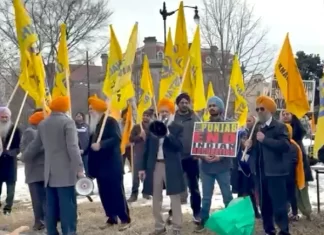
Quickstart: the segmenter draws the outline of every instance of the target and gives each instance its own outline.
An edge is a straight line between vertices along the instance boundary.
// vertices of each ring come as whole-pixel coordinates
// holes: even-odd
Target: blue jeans
[[[202,223],[204,224],[207,220],[209,218],[209,214],[211,205],[212,196],[213,196],[215,180],[216,180],[219,185],[223,199],[223,202],[225,206],[226,207],[233,198],[231,190],[230,181],[230,171],[222,172],[224,173],[211,174],[207,174],[202,171],[201,170],[202,190],[202,207],[200,215]]]

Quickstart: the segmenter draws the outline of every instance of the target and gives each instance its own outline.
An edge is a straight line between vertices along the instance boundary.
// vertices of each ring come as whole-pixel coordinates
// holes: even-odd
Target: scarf
[[[296,171],[296,183],[299,190],[302,190],[305,186],[305,178],[303,162],[303,156],[302,151],[299,145],[292,139],[290,139],[290,143],[291,143],[296,146],[298,150],[297,163],[295,171]]]

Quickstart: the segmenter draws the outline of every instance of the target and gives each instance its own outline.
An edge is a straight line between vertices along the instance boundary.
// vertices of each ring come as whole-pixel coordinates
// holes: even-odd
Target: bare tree
[[[227,94],[233,54],[237,53],[240,60],[246,84],[246,95],[249,95],[256,85],[256,81],[252,77],[262,75],[265,79],[270,76],[269,69],[273,61],[274,49],[267,44],[266,37],[268,32],[266,28],[262,27],[261,18],[257,18],[254,13],[254,8],[248,5],[246,0],[203,0],[204,7],[203,11],[204,13],[201,20],[201,27],[203,38],[210,47],[213,59],[211,65],[217,69],[219,78],[216,84],[218,94],[225,98]],[[258,82],[262,82],[259,78]]]
[[[45,65],[54,64],[57,52],[57,45],[59,41],[60,30],[59,25],[64,22],[67,26],[68,46],[69,49],[70,63],[74,63],[83,64],[85,60],[85,51],[89,51],[90,59],[95,57],[107,47],[108,41],[108,28],[109,20],[113,12],[109,8],[109,0],[25,0],[25,6],[33,22],[37,34],[39,38],[39,42],[38,46],[43,55]],[[2,0],[0,3],[0,31],[7,43],[18,51],[18,46],[15,28],[15,18],[12,4],[12,0]]]

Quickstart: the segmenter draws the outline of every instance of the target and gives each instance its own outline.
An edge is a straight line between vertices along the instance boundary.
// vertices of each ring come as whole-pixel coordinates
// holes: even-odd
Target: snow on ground
[[[17,175],[18,175],[17,179],[16,187],[15,202],[19,202],[20,204],[24,204],[27,206],[31,206],[30,198],[28,188],[24,181],[25,179],[24,173],[24,169],[23,165],[19,165]],[[222,197],[218,186],[216,183],[215,188],[215,192],[214,197],[212,203],[212,208],[223,208]],[[124,177],[124,183],[126,195],[127,199],[131,195],[132,182],[132,173],[126,173]],[[314,209],[317,208],[316,179],[314,181],[310,183],[309,192],[311,201],[314,207]],[[151,205],[151,201],[142,199],[142,195],[140,193],[138,202],[132,203],[132,207],[140,206]],[[324,175],[320,175],[320,192],[321,206],[324,202]],[[91,196],[94,202],[100,201],[98,194],[98,190],[95,182],[94,195]],[[163,202],[163,207],[168,208],[170,207],[170,200],[168,196],[164,195]],[[190,203],[186,204],[188,205],[183,205],[183,212],[191,212]],[[84,197],[79,197],[78,199],[79,203],[88,202],[88,199]],[[4,185],[2,190],[3,194],[1,196],[1,201],[5,200],[5,194],[6,190]],[[125,168],[125,172],[129,172],[127,166]],[[313,174],[315,179],[315,171]],[[141,187],[139,191],[141,193]],[[324,164],[323,167],[324,170]]]

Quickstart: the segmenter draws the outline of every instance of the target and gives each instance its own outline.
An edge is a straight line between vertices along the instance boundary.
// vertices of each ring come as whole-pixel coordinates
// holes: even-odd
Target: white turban
[[[3,107],[0,107],[0,115],[9,115],[7,116],[11,117],[11,112],[9,108],[5,106],[1,106]]]

